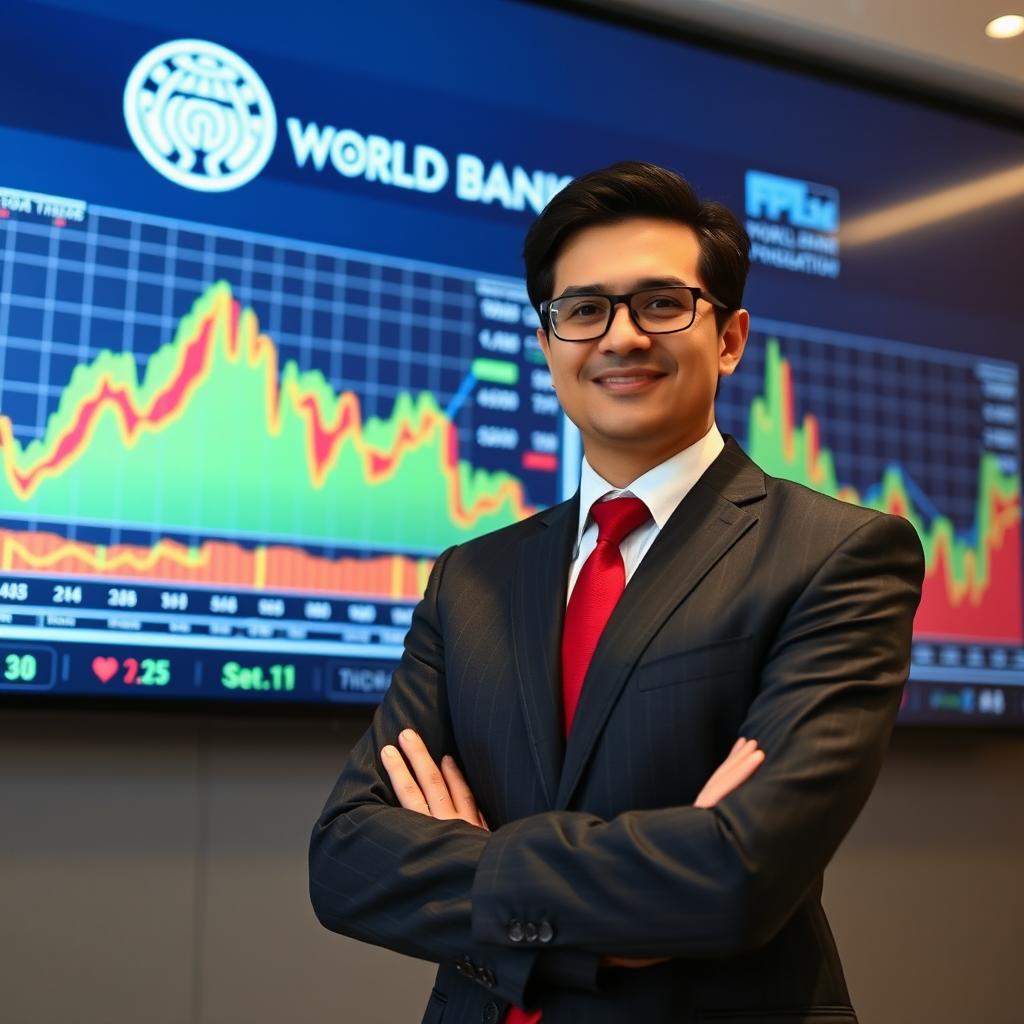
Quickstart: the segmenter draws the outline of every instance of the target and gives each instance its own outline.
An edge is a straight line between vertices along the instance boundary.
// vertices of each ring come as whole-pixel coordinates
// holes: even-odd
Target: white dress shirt
[[[595,501],[633,495],[643,501],[651,513],[651,519],[624,538],[620,545],[627,583],[671,515],[693,486],[724,448],[724,439],[714,423],[706,435],[696,442],[645,473],[623,489],[615,488],[598,474],[584,457],[581,472],[579,517],[576,545],[569,570],[568,592],[570,596],[583,565],[596,546],[598,534],[597,524],[588,514]]]

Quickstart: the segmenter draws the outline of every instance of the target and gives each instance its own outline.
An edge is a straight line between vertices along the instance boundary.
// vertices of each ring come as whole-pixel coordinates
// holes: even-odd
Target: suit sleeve
[[[828,556],[787,612],[762,669],[759,688],[738,734],[757,739],[767,757],[754,776],[709,810],[685,806],[627,812],[609,821],[581,812],[551,812],[510,823],[491,836],[477,868],[472,896],[473,934],[478,940],[502,944],[510,921],[547,919],[556,930],[552,943],[622,955],[731,956],[763,945],[785,924],[825,867],[862,808],[880,770],[908,672],[912,622],[920,597],[924,566],[920,540],[906,519],[879,514],[855,529]]]
[[[442,963],[457,962],[502,998],[523,1006],[527,985],[542,982],[587,988],[596,985],[597,957],[568,950],[508,949],[471,936],[471,888],[480,856],[488,843],[488,833],[459,820],[438,820],[399,806],[380,759],[381,747],[397,741],[398,733],[407,726],[418,731],[436,761],[454,748],[445,692],[444,655],[438,593],[451,548],[435,562],[424,597],[415,610],[402,659],[370,727],[353,749],[312,833],[309,856],[310,897],[318,920],[331,930],[411,956]]]

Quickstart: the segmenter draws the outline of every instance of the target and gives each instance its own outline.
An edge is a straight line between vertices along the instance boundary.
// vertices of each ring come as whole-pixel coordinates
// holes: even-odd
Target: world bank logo
[[[264,83],[248,63],[228,49],[205,40],[183,39],[165,43],[149,51],[134,67],[126,83],[123,100],[125,121],[131,138],[144,158],[160,173],[177,184],[200,191],[217,192],[232,190],[252,180],[264,167],[274,147],[277,125],[273,104]]]

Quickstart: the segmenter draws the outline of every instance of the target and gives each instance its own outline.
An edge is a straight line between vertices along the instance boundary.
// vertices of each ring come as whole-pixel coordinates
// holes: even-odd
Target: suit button
[[[498,1024],[500,1017],[500,1011],[497,1003],[490,1001],[485,1004],[482,1015],[483,1024]]]
[[[515,943],[521,942],[524,937],[524,931],[522,923],[515,918],[508,922],[507,931],[507,935],[510,940]]]
[[[527,942],[535,942],[538,938],[538,930],[537,925],[531,921],[525,923],[524,935]]]
[[[551,942],[554,936],[554,929],[551,923],[546,920],[541,920],[538,930],[538,938],[543,943],[547,943]]]

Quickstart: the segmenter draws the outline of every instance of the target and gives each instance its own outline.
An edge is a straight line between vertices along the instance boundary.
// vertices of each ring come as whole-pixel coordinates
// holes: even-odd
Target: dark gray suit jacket
[[[500,1020],[509,1001],[544,1008],[544,1024],[703,1021],[852,1024],[856,1020],[821,901],[822,871],[859,812],[878,774],[908,672],[912,619],[920,597],[924,565],[920,542],[908,521],[840,502],[763,473],[729,437],[724,450],[677,508],[631,579],[593,657],[568,743],[564,743],[558,665],[568,568],[579,513],[576,499],[445,552],[437,561],[409,632],[402,662],[367,734],[357,743],[312,833],[309,886],[316,915],[330,929],[441,964],[424,1022],[466,1024]],[[406,726],[418,730],[435,757],[455,755],[493,832],[399,808],[378,754]],[[692,807],[695,796],[740,735],[757,739],[767,758],[752,778],[710,810]],[[601,953],[674,958],[647,969],[597,969]]]

